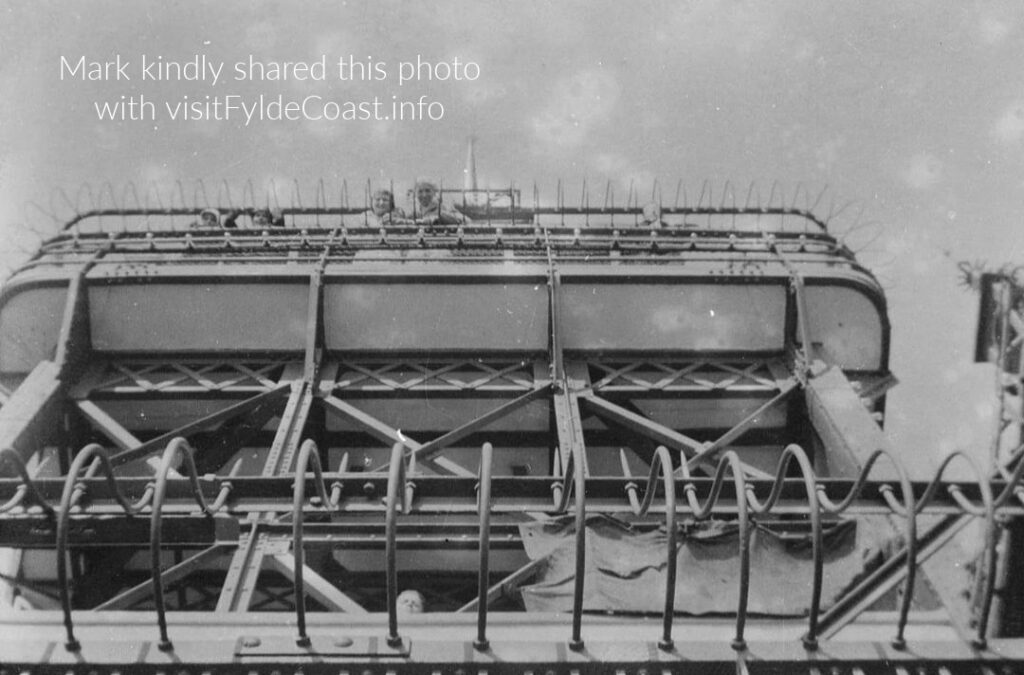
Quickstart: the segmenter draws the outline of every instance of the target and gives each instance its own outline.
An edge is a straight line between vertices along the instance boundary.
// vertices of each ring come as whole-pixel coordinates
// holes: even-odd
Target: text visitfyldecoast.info
[[[60,56],[59,77],[68,86],[85,83],[106,82],[125,83],[193,83],[192,93],[177,92],[172,96],[140,93],[134,90],[90,101],[97,119],[109,121],[143,121],[192,122],[213,120],[242,122],[246,126],[260,122],[290,121],[337,122],[366,121],[436,121],[445,117],[445,101],[412,89],[427,83],[471,83],[480,79],[481,69],[477,63],[456,57],[446,61],[430,61],[417,54],[407,60],[389,61],[366,57],[322,55],[312,61],[284,61],[262,60],[251,54],[235,61],[216,60],[198,53],[182,60],[144,54],[128,57],[118,54],[111,60],[91,60],[88,55]],[[315,88],[333,81],[343,83],[370,83],[388,87],[400,93],[383,93],[346,100]],[[231,85],[246,82],[309,84],[309,90],[294,94],[264,92],[241,94],[228,91]]]

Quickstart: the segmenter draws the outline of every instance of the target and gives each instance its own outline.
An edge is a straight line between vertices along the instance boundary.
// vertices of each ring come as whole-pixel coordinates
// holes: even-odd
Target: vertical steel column
[[[574,364],[570,369],[575,377],[570,378],[567,372],[562,349],[560,330],[560,276],[554,265],[553,260],[549,260],[549,309],[551,374],[553,385],[553,402],[561,465],[566,468],[572,455],[576,464],[581,465],[585,475],[589,475],[589,470],[582,428],[582,421],[575,386],[582,386],[579,381],[580,377],[587,378],[585,365]]]
[[[306,422],[316,393],[316,385],[323,353],[322,306],[322,277],[328,251],[326,249],[310,276],[304,359],[300,373],[297,368],[287,367],[281,377],[281,384],[291,381],[292,389],[273,442],[264,464],[262,475],[266,477],[283,475],[289,471],[302,439]],[[242,541],[230,564],[227,578],[217,605],[217,611],[247,612],[261,570],[263,561],[262,542],[265,536],[259,534],[259,524],[271,519],[271,514],[252,514],[248,520],[253,524],[248,539]]]
[[[215,611],[220,613],[229,612],[243,612],[247,611],[253,595],[260,570],[262,566],[263,551],[266,535],[260,532],[260,522],[253,517],[249,533],[243,535],[229,565]]]
[[[316,388],[323,352],[322,309],[322,285],[324,258],[310,276],[305,352],[301,378],[293,379],[293,389],[263,470],[263,476],[282,475],[290,470],[302,439],[313,400],[317,393]],[[294,377],[297,373],[289,373]]]
[[[1012,299],[1022,291],[1016,283],[1016,272],[1008,276],[997,305],[1001,310],[1001,317],[993,317],[1001,322],[999,357],[997,361],[997,381],[1000,410],[996,423],[996,431],[991,452],[994,467],[999,467],[1004,453],[1005,432],[1010,420],[1017,420],[1019,430],[1016,438],[1010,442],[1018,445],[1024,434],[1024,423],[1018,401],[1020,394],[1024,393],[1024,322]],[[1024,580],[1016,572],[1024,562],[1024,522],[1017,517],[1003,524],[999,549],[1001,553],[997,575],[997,590],[990,634],[997,637],[1024,637]],[[1018,395],[1012,399],[1007,396],[1008,389],[1016,387]],[[1003,477],[1014,468],[1011,463],[1003,472]],[[1010,328],[1017,335],[1010,341]],[[979,316],[979,330],[985,319]],[[1018,409],[1007,409],[1014,404]]]
[[[569,648],[574,651],[582,651],[585,645],[581,634],[584,590],[586,538],[585,481],[588,471],[586,461],[586,451],[578,402],[566,372],[561,345],[559,304],[560,294],[560,279],[549,245],[548,250],[549,276],[549,316],[551,335],[550,349],[552,366],[553,398],[559,442],[561,466],[567,468],[572,467],[574,473],[575,523],[575,569],[572,631]]]

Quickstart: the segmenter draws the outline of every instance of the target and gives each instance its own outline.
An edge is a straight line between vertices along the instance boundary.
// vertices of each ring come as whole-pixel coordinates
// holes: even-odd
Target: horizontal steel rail
[[[241,514],[252,510],[291,511],[294,481],[291,476],[270,477],[242,476],[203,476],[198,479],[198,488],[207,499],[215,499],[226,485],[232,486],[226,507],[229,513]],[[474,511],[476,477],[434,476],[416,475],[416,511],[423,514]],[[496,513],[531,511],[551,511],[551,484],[563,478],[536,476],[493,476],[492,494],[503,501],[493,507]],[[324,480],[342,485],[344,497],[338,505],[340,510],[351,513],[384,512],[380,500],[387,492],[387,474],[348,473],[344,474],[324,471]],[[625,477],[586,477],[585,484],[589,508],[605,513],[630,511],[626,487],[633,480]],[[951,489],[972,502],[982,499],[978,482],[942,482],[941,489],[933,494],[925,513],[942,514],[962,511]],[[865,481],[849,513],[877,513],[888,510],[886,493],[900,488],[897,482]],[[105,478],[84,478],[78,481],[89,496],[81,515],[111,513],[116,497]],[[168,481],[164,510],[186,512],[194,508],[191,488],[186,481]],[[780,504],[806,513],[806,499],[801,479],[787,478],[781,482]],[[64,478],[36,478],[30,482],[37,495],[51,505],[59,502]],[[851,480],[817,478],[818,491],[835,500],[841,500],[856,482]],[[27,516],[43,516],[34,500],[26,498],[7,507],[6,513],[0,514],[0,523]],[[712,478],[694,476],[675,480],[676,492],[691,488],[701,500],[709,494],[714,482]],[[0,483],[0,502],[10,501],[25,492],[21,478],[1,478]],[[119,492],[126,495],[142,495],[151,478],[116,478]],[[721,513],[734,513],[735,491],[730,485],[722,485],[719,508]],[[749,478],[746,484],[748,488],[767,493],[773,488],[774,480]],[[1009,502],[1000,506],[1000,513],[1019,516],[1024,510],[1019,503]],[[914,497],[920,499],[928,489],[929,482],[916,481],[912,483]],[[1006,481],[996,480],[990,484],[993,492],[1001,492],[1007,488]],[[657,514],[663,508],[656,504],[650,509]],[[687,514],[688,507],[682,503],[680,513]]]

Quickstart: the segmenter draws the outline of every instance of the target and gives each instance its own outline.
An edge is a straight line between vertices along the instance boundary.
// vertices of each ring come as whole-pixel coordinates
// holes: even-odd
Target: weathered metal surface
[[[11,279],[0,301],[1,436],[18,439],[20,464],[0,477],[0,545],[20,547],[40,561],[67,547],[69,562],[30,581],[60,591],[62,611],[35,610],[20,621],[0,617],[0,667],[33,671],[261,672],[293,667],[305,672],[638,672],[881,672],[998,667],[1024,659],[1019,641],[987,642],[984,609],[971,646],[948,617],[913,612],[909,600],[916,565],[940,540],[928,529],[917,551],[916,511],[953,520],[976,518],[989,530],[1024,511],[1014,491],[1015,463],[1000,478],[933,485],[861,470],[880,460],[874,417],[883,412],[890,330],[881,286],[813,217],[792,209],[665,208],[675,226],[646,230],[634,209],[521,208],[517,205],[463,226],[366,228],[354,209],[288,209],[283,230],[172,230],[182,213],[119,213],[126,222],[145,215],[153,230],[104,233],[97,214],[83,214]],[[647,532],[665,523],[713,518],[730,521],[746,540],[751,527],[770,522],[811,545],[810,617],[764,619],[739,602],[735,616],[715,617],[656,616],[584,614],[580,601],[565,615],[514,613],[516,589],[544,567],[525,558],[519,525],[530,520],[575,519],[573,598],[583,598],[587,517],[608,516]],[[819,617],[822,531],[836,518],[888,513],[910,538],[884,569]],[[94,467],[67,477],[69,462],[96,439],[110,447],[116,478]],[[418,588],[442,611],[398,617],[395,599],[400,588]],[[906,580],[908,592],[880,625],[862,610]],[[744,589],[753,570],[739,545],[736,583]],[[324,470],[295,478],[295,456]],[[52,352],[58,373],[29,376]],[[834,469],[838,453],[853,459],[821,476],[809,468]],[[32,301],[52,308],[35,316],[24,309]],[[977,591],[982,604],[992,599],[984,578]],[[151,602],[157,611],[114,611]],[[988,536],[983,565],[997,554]],[[120,566],[105,580],[101,565]],[[835,366],[822,377],[818,360]]]

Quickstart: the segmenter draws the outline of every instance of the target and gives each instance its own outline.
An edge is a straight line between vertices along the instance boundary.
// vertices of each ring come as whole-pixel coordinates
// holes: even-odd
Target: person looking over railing
[[[369,227],[379,227],[402,224],[411,222],[402,209],[396,207],[393,193],[385,188],[374,191],[371,198],[371,208],[365,211],[359,224]]]
[[[198,219],[190,224],[190,228],[216,228],[220,227],[220,214],[218,210],[213,208],[205,208],[200,213]]]
[[[261,208],[254,210],[233,210],[226,218],[223,225],[224,228],[238,228],[237,219],[244,213],[249,212],[251,216],[253,229],[264,229],[270,227],[285,227],[283,214],[280,209]]]
[[[423,596],[419,591],[411,589],[407,589],[399,593],[396,600],[396,609],[398,614],[419,614],[425,612],[425,600]]]
[[[649,229],[657,229],[667,227],[667,223],[662,219],[662,214],[660,206],[654,202],[650,202],[644,205],[642,212],[642,219],[638,226]]]
[[[413,214],[415,222],[428,225],[438,224],[443,225],[450,225],[466,223],[468,219],[462,214],[442,202],[440,192],[435,184],[425,181],[420,181],[415,184],[414,210]]]

